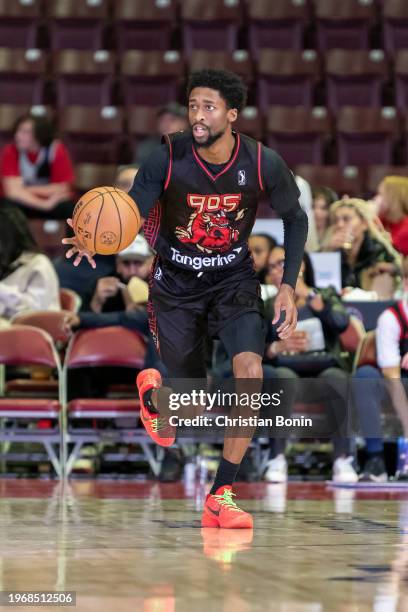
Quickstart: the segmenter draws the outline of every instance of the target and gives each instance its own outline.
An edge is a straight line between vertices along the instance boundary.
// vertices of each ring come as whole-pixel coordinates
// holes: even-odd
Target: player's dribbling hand
[[[277,332],[280,339],[284,340],[290,337],[297,325],[297,310],[294,298],[294,290],[290,285],[282,284],[275,299],[274,306],[274,317],[271,324],[276,324],[279,320],[281,316],[281,312],[285,310],[285,320],[281,323],[277,329]]]
[[[79,242],[75,235],[70,238],[64,238],[61,242],[65,245],[71,245],[72,247],[66,253],[66,258],[70,258],[76,254],[73,264],[76,268],[80,263],[83,257],[86,257],[88,261],[92,268],[96,269],[96,263],[93,257],[95,253],[88,250],[83,247]],[[67,219],[68,226],[73,227],[72,219]]]

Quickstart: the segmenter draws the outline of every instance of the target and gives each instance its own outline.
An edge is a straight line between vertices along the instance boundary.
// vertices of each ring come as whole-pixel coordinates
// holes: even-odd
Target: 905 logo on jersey
[[[214,212],[220,210],[227,212],[234,212],[238,207],[241,200],[241,193],[237,194],[217,194],[211,195],[189,194],[187,196],[187,202],[188,206],[195,209],[197,213],[210,212]]]

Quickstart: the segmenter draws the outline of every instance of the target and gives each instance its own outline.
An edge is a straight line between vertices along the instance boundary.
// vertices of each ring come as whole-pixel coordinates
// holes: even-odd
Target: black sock
[[[219,464],[216,475],[214,483],[210,491],[210,494],[215,494],[219,487],[226,485],[232,485],[234,481],[239,468],[240,464],[236,464],[229,461],[222,457]]]

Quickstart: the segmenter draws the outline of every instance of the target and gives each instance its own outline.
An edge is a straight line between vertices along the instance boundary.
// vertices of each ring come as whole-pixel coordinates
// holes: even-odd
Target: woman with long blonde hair
[[[393,246],[404,255],[408,255],[408,178],[400,176],[386,176],[379,185],[375,199],[380,217],[385,229],[391,234]]]
[[[372,206],[365,201],[357,198],[348,198],[333,203],[330,209],[330,224],[327,237],[322,250],[327,251],[340,251],[342,256],[342,281],[343,287],[359,287],[365,290],[375,290],[381,298],[391,297],[394,292],[396,284],[395,280],[400,274],[401,257],[393,247],[389,236],[382,227]]]

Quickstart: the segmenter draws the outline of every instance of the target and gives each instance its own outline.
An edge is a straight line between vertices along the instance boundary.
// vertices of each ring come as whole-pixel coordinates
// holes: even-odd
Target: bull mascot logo
[[[178,226],[175,231],[177,237],[183,244],[194,244],[201,251],[207,253],[217,252],[222,253],[228,251],[239,238],[239,230],[231,228],[227,215],[224,210],[218,210],[215,212],[201,212],[193,213],[186,228]],[[234,222],[240,221],[243,217],[245,213],[245,209],[238,212],[235,216]]]

